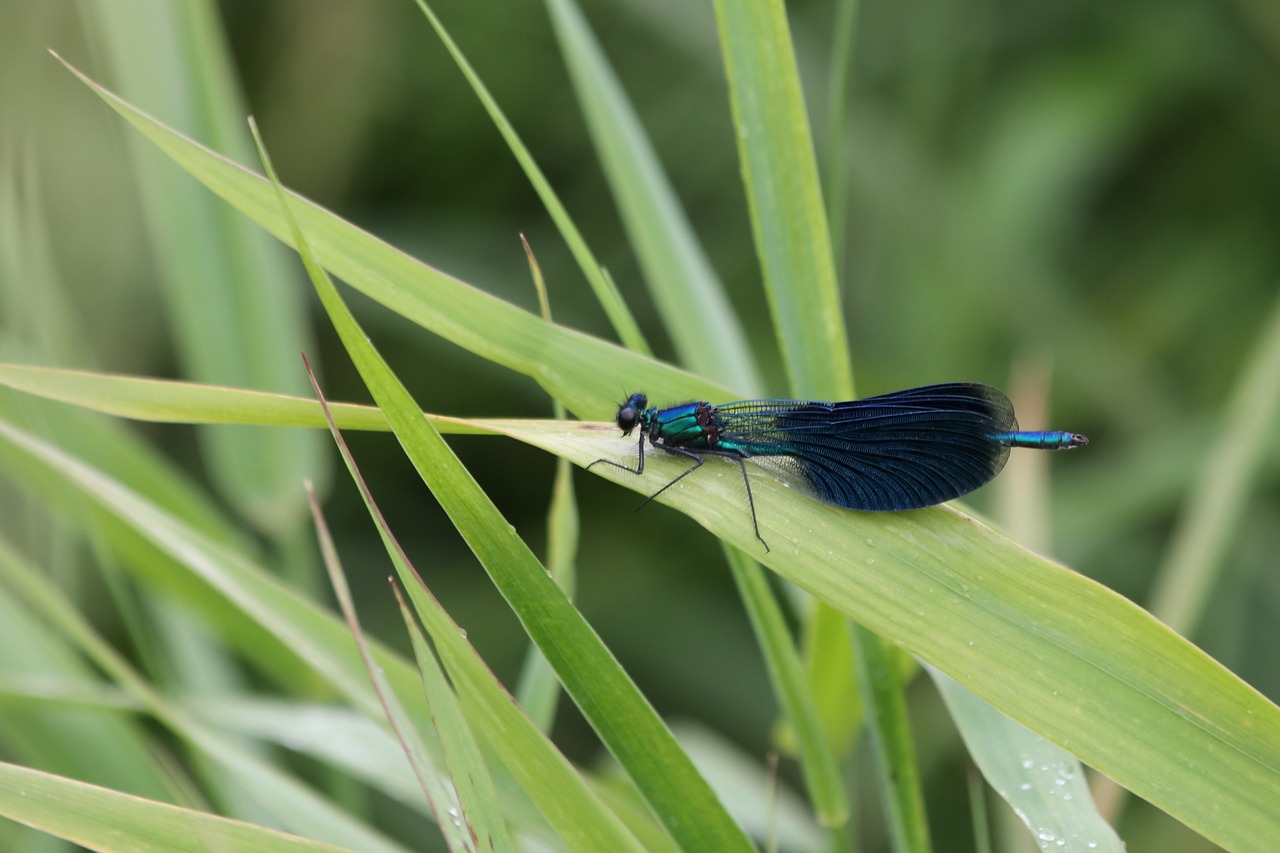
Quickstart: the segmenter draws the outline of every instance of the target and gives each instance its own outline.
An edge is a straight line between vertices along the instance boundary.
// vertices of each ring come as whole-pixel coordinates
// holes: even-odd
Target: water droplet
[[[459,627],[459,634],[463,639],[467,639],[468,634],[465,628]]]

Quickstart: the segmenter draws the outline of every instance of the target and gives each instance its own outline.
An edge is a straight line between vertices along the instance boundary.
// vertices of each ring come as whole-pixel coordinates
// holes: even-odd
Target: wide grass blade
[[[989,702],[1221,844],[1254,850],[1253,841],[1280,830],[1280,816],[1270,806],[1268,792],[1280,787],[1280,708],[1131,602],[1092,581],[1025,550],[965,515],[943,507],[888,516],[851,513],[798,498],[778,483],[761,476],[752,481],[761,534],[776,546],[759,560],[858,622],[943,670]],[[756,546],[734,469],[692,478],[658,498],[692,516],[719,537],[746,551]],[[576,435],[544,430],[525,433],[525,440],[586,465],[603,453],[609,439],[585,429]],[[652,482],[607,470],[602,476],[645,494],[680,473],[680,463],[655,457]]]
[[[166,853],[174,850],[219,852],[233,850],[252,850],[261,853],[336,853],[354,848],[335,846],[279,831],[134,796],[10,764],[0,763],[0,815],[94,850]]]
[[[742,168],[756,244],[773,321],[787,375],[789,393],[801,399],[850,399],[853,381],[826,216],[806,110],[782,0],[743,3],[719,0],[715,3]]]
[[[1280,709],[1224,668],[1124,598],[1005,539],[970,518],[946,508],[879,516],[851,513],[800,498],[765,476],[752,478],[762,535],[779,545],[761,561],[852,618],[939,667],[995,706],[1224,846],[1253,850],[1251,840],[1280,834],[1280,819],[1265,793],[1280,787]],[[688,479],[658,499],[688,513],[720,538],[746,551],[759,547],[741,502],[739,474],[726,466]],[[542,421],[486,421],[485,426],[584,465],[618,450],[616,433],[603,425]],[[601,475],[644,494],[681,471],[677,462],[655,456],[651,480],[605,470]]]
[[[717,0],[716,11],[754,236],[791,395],[799,398],[852,399],[853,380],[834,259],[800,78],[790,36],[785,4],[780,0],[744,4]],[[852,649],[860,672],[875,670],[883,674],[875,689],[863,684],[863,699],[886,781],[882,792],[897,838],[914,850],[928,842],[916,767],[893,763],[913,759],[908,721],[895,670],[878,665],[891,655],[878,637],[862,631]],[[815,673],[814,694],[842,694],[852,677],[847,668]],[[806,614],[809,622],[820,623],[834,620],[821,601]],[[807,630],[812,639],[831,635],[820,626]],[[830,650],[813,649],[820,655],[834,657]]]

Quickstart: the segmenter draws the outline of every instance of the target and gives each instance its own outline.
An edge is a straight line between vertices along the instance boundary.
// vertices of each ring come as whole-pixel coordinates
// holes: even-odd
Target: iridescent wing
[[[743,401],[717,406],[718,422],[723,431],[719,446],[742,453],[785,483],[824,502],[862,511],[897,511],[931,506],[963,495],[989,482],[1004,466],[1010,449],[1007,436],[1017,428],[1011,404],[1000,390],[982,384],[956,383],[923,387],[844,403],[782,400]]]

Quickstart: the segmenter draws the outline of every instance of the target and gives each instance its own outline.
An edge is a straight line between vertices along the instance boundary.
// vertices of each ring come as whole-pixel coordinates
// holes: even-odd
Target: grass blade
[[[1178,529],[1169,541],[1166,557],[1152,595],[1151,610],[1179,631],[1193,636],[1205,602],[1222,567],[1233,533],[1244,516],[1245,502],[1264,468],[1261,463],[1270,450],[1280,409],[1280,301],[1276,302],[1255,344],[1255,350],[1239,380],[1223,423],[1203,464],[1201,476],[1190,495]]]
[[[592,254],[584,239],[524,144],[478,76],[425,0],[417,0],[418,5],[464,75],[528,177],[567,243],[624,346],[639,353],[650,354],[651,350],[615,285]]]
[[[745,3],[717,0],[715,5],[756,246],[791,395],[809,399],[851,399],[853,382],[827,223],[802,91],[793,53],[784,3],[779,0]]]
[[[858,680],[880,774],[879,785],[884,796],[890,834],[896,850],[924,853],[931,849],[923,792],[907,715],[904,683],[900,676],[893,648],[857,624],[851,626]]]
[[[1280,717],[1275,706],[1201,652],[1121,597],[1017,546],[960,513],[944,508],[887,516],[864,516],[804,500],[763,477],[752,481],[763,536],[780,544],[763,562],[859,622],[942,669],[1019,721],[1061,745],[1220,844],[1248,849],[1257,839],[1280,836],[1280,817],[1261,794],[1280,785]],[[289,205],[318,244],[318,257],[366,292],[461,345],[532,376],[576,410],[608,412],[619,382],[654,380],[649,386],[716,400],[715,385],[551,325],[413,262],[310,205],[294,200]],[[274,230],[288,232],[274,201],[262,193],[262,181],[181,139],[100,90],[100,94],[184,163]],[[680,509],[724,540],[750,552],[757,547],[741,505],[740,480],[710,469],[664,494],[661,501]],[[615,431],[598,425],[528,424],[503,426],[511,435],[583,464],[620,451]],[[637,490],[649,489],[648,480],[602,471],[601,476]],[[666,460],[654,460],[653,480],[678,473]],[[1194,768],[1179,759],[1185,754],[1198,757]]]
[[[759,395],[761,381],[742,327],[657,157],[630,102],[575,0],[547,0],[547,5],[575,91],[649,289],[675,347],[679,364],[700,366],[706,375],[743,396]]]
[[[1250,849],[1252,839],[1280,836],[1280,819],[1264,793],[1280,787],[1280,709],[1203,653],[1126,599],[1005,539],[967,516],[945,508],[886,516],[851,513],[803,499],[769,478],[755,477],[753,487],[762,535],[777,545],[761,561],[838,610],[941,669],[997,707],[1224,846]],[[723,540],[747,551],[757,546],[749,519],[741,508],[740,477],[735,470],[713,471],[687,480],[658,499],[686,513]],[[483,425],[583,465],[617,450],[617,435],[598,424],[491,420]],[[645,494],[653,490],[648,480],[605,471],[601,476]],[[680,473],[676,462],[654,457],[653,483]],[[103,505],[115,513],[132,510],[115,492]],[[265,589],[245,596],[251,602],[267,594]],[[1195,754],[1194,766],[1181,759]]]
[[[564,686],[607,747],[632,778],[670,834],[691,850],[750,850],[750,844],[676,742],[668,729],[593,631],[449,449],[364,334],[329,279],[313,257],[296,220],[290,217],[295,239],[318,294],[362,378],[387,417],[411,461],[561,679]],[[287,204],[282,188],[275,184],[282,209]],[[263,161],[270,175],[270,165],[260,144]]]
[[[809,691],[802,663],[780,607],[761,568],[741,552],[727,549],[730,567],[766,660],[774,692],[778,696],[795,737],[806,784],[820,822],[827,827],[841,826],[849,820],[848,803],[837,762],[825,736],[813,697]]]
[[[1002,714],[945,675],[930,666],[929,670],[952,716],[956,719],[969,750],[989,784],[1007,801],[1041,847],[1060,846],[1068,849],[1097,850],[1101,853],[1123,853],[1125,847],[1112,828],[1097,811],[1082,768],[1071,755]]]
[[[288,270],[286,253],[238,217],[229,217],[224,207],[147,145],[134,140],[132,150],[138,182],[177,345],[186,374],[200,382],[305,394],[307,389],[296,367],[296,353],[311,345],[304,304]],[[187,131],[211,141],[235,159],[252,157],[252,148],[241,124],[244,112],[218,16],[212,3],[99,2],[84,4],[93,13],[86,29],[108,58],[120,86],[133,99],[171,117]],[[307,432],[283,430],[256,432],[210,427],[200,431],[209,470],[219,488],[239,510],[241,516],[273,535],[289,537],[305,529],[306,507],[297,486],[306,476],[318,481],[324,476],[319,443]]]
[[[334,853],[348,849],[250,824],[145,799],[7,763],[0,763],[0,815],[90,848],[101,850],[163,851],[182,850],[203,851],[252,850],[264,853]]]
[[[375,662],[358,620],[351,594],[333,541],[314,492],[308,483],[308,496],[324,562],[338,602],[387,719],[435,815],[437,823],[452,851],[469,850],[470,835],[457,818],[462,793],[456,784],[450,784],[414,728],[413,722],[400,704],[389,684]],[[438,726],[433,732],[447,760],[451,746]],[[315,379],[308,362],[307,369],[314,385]]]
[[[601,413],[615,410],[620,388],[639,386],[702,399],[727,399],[727,391],[714,383],[599,339],[553,324],[415,260],[312,203],[289,194],[290,210],[308,235],[317,261],[333,274],[408,319],[475,353],[531,377],[575,413]],[[68,66],[70,70],[148,138],[204,184],[283,241],[293,246],[293,234],[266,179],[174,132]]]

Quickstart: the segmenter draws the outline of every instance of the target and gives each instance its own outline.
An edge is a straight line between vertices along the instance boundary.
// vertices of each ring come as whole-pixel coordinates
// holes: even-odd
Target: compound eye
[[[624,405],[618,412],[616,418],[616,423],[623,432],[624,436],[630,434],[638,424],[639,418],[635,408],[629,405]]]

